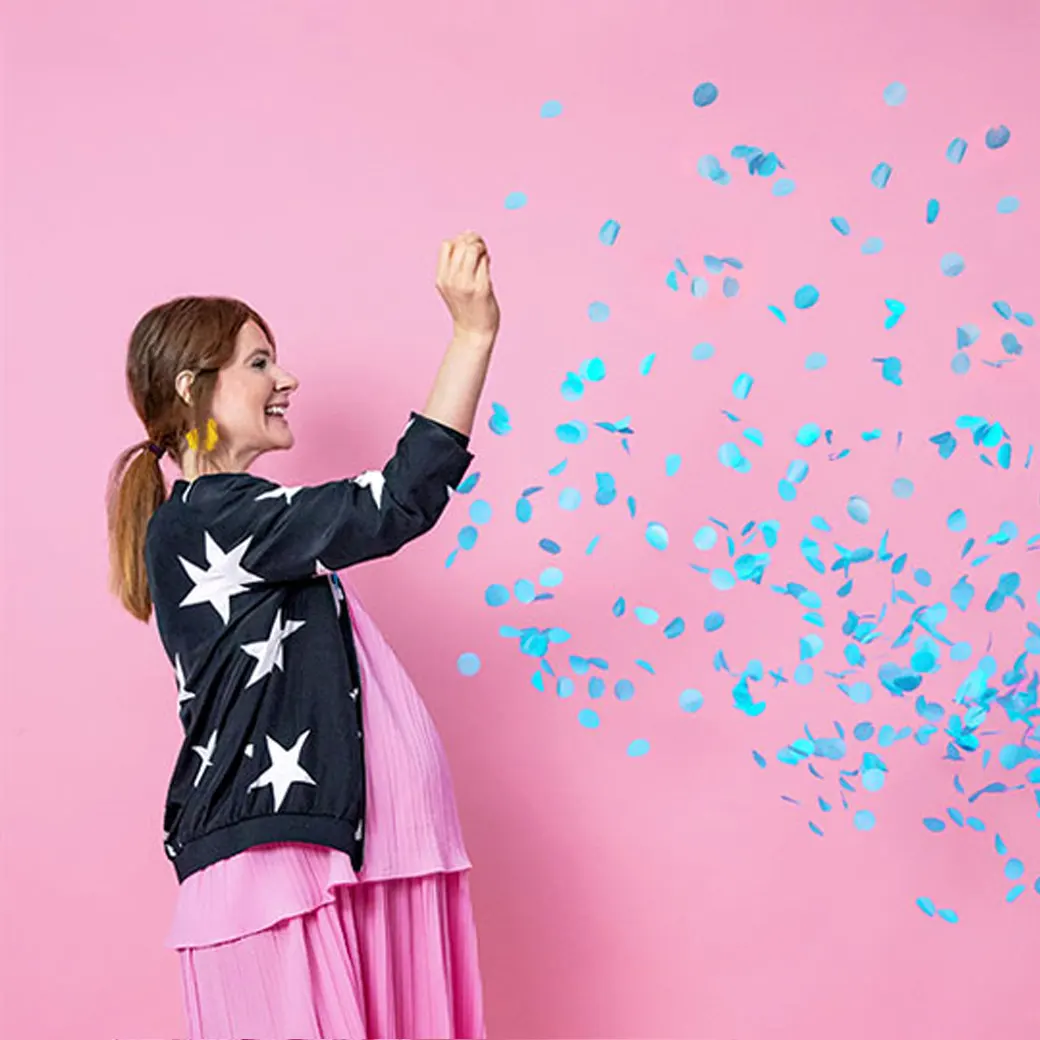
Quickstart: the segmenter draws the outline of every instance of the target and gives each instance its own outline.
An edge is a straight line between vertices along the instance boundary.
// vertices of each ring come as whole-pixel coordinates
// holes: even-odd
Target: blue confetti
[[[602,226],[599,231],[598,236],[601,243],[608,246],[613,246],[617,239],[620,231],[620,225],[618,221],[609,218]]]
[[[901,499],[907,499],[911,498],[914,492],[914,485],[912,481],[907,478],[897,478],[893,483],[892,490],[895,497]]]
[[[608,320],[610,315],[610,309],[607,303],[596,301],[588,305],[588,316],[591,321],[598,323],[604,322]]]
[[[992,150],[1000,149],[1006,145],[1010,139],[1010,130],[1005,126],[1002,125],[988,129],[985,135],[985,141],[986,147]]]
[[[661,523],[652,522],[647,525],[646,532],[646,541],[654,548],[663,551],[668,548],[669,538],[667,530]]]
[[[954,164],[960,164],[964,158],[967,148],[967,142],[961,138],[955,138],[950,144],[946,151],[946,156],[949,161]]]
[[[883,190],[888,184],[892,172],[892,168],[888,163],[882,162],[875,167],[871,174],[871,183],[876,187]]]
[[[543,103],[540,110],[540,117],[546,119],[555,118],[562,114],[563,108],[562,103],[556,100],[550,100]]]
[[[813,352],[806,356],[805,365],[806,370],[813,371],[819,370],[825,367],[827,363],[827,355],[820,352]]]
[[[711,612],[705,617],[704,624],[705,631],[710,633],[716,631],[722,627],[725,622],[725,618],[723,614],[719,612]]]
[[[830,223],[838,232],[844,236],[848,236],[851,230],[850,225],[847,219],[840,216],[832,217]]]
[[[875,825],[875,818],[873,813],[869,810],[864,809],[856,812],[854,818],[854,824],[857,830],[864,831],[868,831],[873,829]]]
[[[939,215],[940,207],[938,200],[934,199],[930,199],[926,208],[926,223],[930,225],[935,223]]]
[[[858,523],[865,524],[869,522],[871,512],[869,504],[862,496],[852,495],[847,502],[847,511],[849,516]]]
[[[578,720],[581,726],[587,729],[597,729],[600,725],[600,717],[594,709],[588,708],[584,708],[578,714]]]
[[[959,254],[950,252],[944,255],[940,262],[941,269],[943,274],[949,277],[954,277],[962,273],[965,267],[965,263],[963,259]]]
[[[742,373],[737,378],[734,383],[732,390],[735,397],[740,400],[746,400],[753,386],[754,381],[752,377],[746,373]]]
[[[650,747],[649,741],[642,739],[637,739],[632,741],[628,747],[627,751],[628,757],[642,757],[649,753]]]
[[[861,246],[861,252],[865,255],[875,255],[881,252],[884,247],[884,241],[879,237],[870,237],[865,240]]]
[[[907,89],[904,84],[897,82],[893,82],[884,89],[883,96],[885,103],[892,107],[896,107],[900,106],[906,101],[907,95]]]
[[[772,190],[772,194],[777,197],[784,197],[793,193],[796,189],[796,185],[795,181],[789,178],[779,178],[773,185]]]
[[[816,287],[810,284],[806,284],[799,288],[794,295],[794,304],[797,309],[806,309],[810,308],[816,304],[819,298],[819,292]]]
[[[505,208],[509,210],[514,210],[522,208],[528,203],[528,197],[524,192],[520,191],[509,192],[505,199]]]
[[[474,676],[480,671],[481,665],[480,659],[476,654],[467,652],[459,656],[457,663],[458,670],[463,676],[470,677]]]
[[[703,82],[697,86],[693,92],[692,99],[695,106],[702,108],[709,106],[718,98],[718,89],[712,82]]]
[[[998,214],[1010,214],[1016,212],[1019,208],[1020,203],[1018,198],[1014,196],[1004,196],[997,203],[996,207]]]
[[[696,360],[706,360],[711,358],[715,354],[715,349],[713,345],[706,342],[696,344],[692,351],[692,357]]]
[[[704,700],[703,694],[698,690],[690,688],[682,691],[679,697],[679,704],[682,710],[688,713],[693,713],[699,710],[703,706]]]

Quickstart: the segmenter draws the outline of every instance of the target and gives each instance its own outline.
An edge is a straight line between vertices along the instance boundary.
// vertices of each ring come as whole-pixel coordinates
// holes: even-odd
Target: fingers
[[[490,258],[488,253],[485,251],[479,256],[474,275],[474,280],[475,288],[480,292],[484,292],[488,290],[490,286]]]
[[[439,285],[452,285],[473,284],[483,258],[488,256],[487,246],[481,236],[470,230],[453,238],[442,242],[438,263],[438,271],[437,280]]]

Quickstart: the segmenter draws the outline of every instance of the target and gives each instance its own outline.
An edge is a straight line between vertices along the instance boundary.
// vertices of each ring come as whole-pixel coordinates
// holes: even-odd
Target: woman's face
[[[235,357],[218,372],[212,405],[213,416],[217,424],[219,439],[214,456],[222,470],[245,471],[259,455],[269,451],[290,449],[294,440],[286,414],[290,396],[298,386],[297,378],[277,364],[274,350],[259,326],[250,321],[244,325],[237,336]]]

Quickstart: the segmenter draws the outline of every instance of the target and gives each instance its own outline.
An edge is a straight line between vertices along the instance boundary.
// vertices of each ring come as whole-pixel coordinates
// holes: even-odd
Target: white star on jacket
[[[205,603],[212,605],[226,625],[230,617],[230,598],[246,591],[249,584],[263,582],[262,578],[242,568],[241,562],[251,543],[252,536],[248,536],[236,546],[225,554],[210,534],[205,532],[205,547],[208,569],[204,569],[181,556],[177,558],[195,586],[178,605],[183,607]]]
[[[195,698],[196,694],[186,689],[186,679],[179,653],[175,657],[175,673],[178,692],[177,705],[179,710],[182,705],[188,701]]]
[[[302,486],[288,487],[283,487],[279,486],[269,491],[262,493],[256,497],[255,501],[273,499],[284,496],[287,505],[291,505],[293,497],[302,490]]]
[[[352,478],[352,482],[362,487],[369,488],[378,511],[381,509],[382,494],[385,483],[385,477],[382,471],[376,470],[368,470]]]
[[[212,758],[215,748],[218,731],[214,730],[205,746],[195,746],[191,749],[200,756],[200,764],[193,786],[198,787],[201,780],[206,770],[212,766]]]
[[[275,813],[279,810],[290,786],[295,783],[303,783],[316,785],[316,781],[299,765],[299,757],[304,743],[309,735],[309,729],[300,735],[291,749],[284,748],[269,735],[265,736],[271,763],[270,767],[248,786],[249,791],[270,785],[272,789]]]
[[[277,612],[268,636],[266,640],[244,644],[240,647],[243,651],[256,659],[256,664],[245,688],[247,688],[277,669],[284,671],[283,643],[291,635],[304,626],[305,622],[301,620],[286,620],[283,625],[281,608]]]

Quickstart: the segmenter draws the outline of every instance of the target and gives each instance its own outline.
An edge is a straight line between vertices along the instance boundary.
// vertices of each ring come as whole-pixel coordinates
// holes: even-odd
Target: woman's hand
[[[455,341],[489,348],[494,342],[499,329],[500,311],[490,279],[490,260],[486,244],[480,236],[471,231],[442,242],[439,258],[436,285],[452,316]]]

